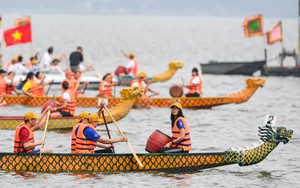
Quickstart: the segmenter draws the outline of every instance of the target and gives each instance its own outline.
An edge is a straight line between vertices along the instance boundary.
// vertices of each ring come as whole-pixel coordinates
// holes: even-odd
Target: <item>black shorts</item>
[[[60,111],[60,114],[64,117],[70,117],[74,115],[70,114],[70,112],[64,112]]]
[[[201,96],[197,93],[194,93],[190,94],[192,93],[188,93],[184,95],[187,97],[199,97]]]

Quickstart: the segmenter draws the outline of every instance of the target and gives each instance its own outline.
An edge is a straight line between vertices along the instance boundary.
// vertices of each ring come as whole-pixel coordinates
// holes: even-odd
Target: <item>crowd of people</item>
[[[86,69],[82,64],[84,60],[83,48],[79,46],[76,50],[70,54],[70,70],[65,71],[65,78],[61,83],[62,92],[58,107],[52,107],[48,106],[44,112],[38,117],[31,111],[26,113],[24,117],[24,122],[19,125],[16,129],[15,136],[14,152],[28,152],[26,153],[52,152],[52,149],[43,147],[41,151],[34,147],[45,144],[44,141],[38,142],[34,142],[34,131],[40,129],[45,121],[47,112],[50,111],[50,118],[70,117],[76,115],[76,97],[82,96],[79,90],[88,86],[88,81],[80,85],[80,80],[83,73]],[[53,84],[54,80],[45,82],[46,77],[43,72],[47,72],[52,69],[57,67],[65,56],[64,54],[57,58],[51,58],[54,50],[53,47],[49,47],[46,53],[39,60],[39,54],[34,55],[25,65],[21,55],[12,59],[6,66],[6,71],[0,68],[0,106],[5,105],[5,95],[10,95],[14,93],[26,95],[30,97],[39,96],[45,96],[45,86]],[[124,136],[116,139],[104,138],[95,130],[99,122],[99,118],[98,114],[85,112],[79,114],[80,121],[73,127],[71,142],[71,153],[112,153],[113,144],[117,142],[126,142],[129,140]],[[191,144],[189,128],[182,111],[182,105],[176,101],[171,107],[171,120],[172,142],[167,143],[159,152],[189,152],[191,149]],[[128,63],[121,74],[117,76],[126,76],[135,77],[131,83],[131,87],[141,88],[143,92],[141,98],[151,97],[146,92],[150,92],[156,95],[160,94],[149,87],[150,83],[145,72],[138,73],[138,69],[139,63],[132,52],[128,54],[122,51],[123,55],[129,59]],[[202,94],[202,78],[197,68],[192,68],[192,77],[187,85],[182,84],[182,88],[186,87],[189,89],[185,97],[200,97]],[[103,97],[113,97],[112,89],[118,84],[114,80],[114,74],[108,73],[103,76],[98,89],[98,96]],[[26,78],[19,83],[15,83],[14,75],[26,74]],[[93,150],[96,146],[102,148],[101,150]]]

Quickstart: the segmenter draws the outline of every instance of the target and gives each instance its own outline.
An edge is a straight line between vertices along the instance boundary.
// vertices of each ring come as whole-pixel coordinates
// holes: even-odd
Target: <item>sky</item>
[[[264,15],[264,17],[289,18],[297,18],[299,4],[298,0],[0,0],[0,14],[19,14],[23,15],[40,14],[88,14],[111,15],[151,15],[158,16],[162,15],[175,16],[202,16],[241,17],[254,15],[259,13]]]

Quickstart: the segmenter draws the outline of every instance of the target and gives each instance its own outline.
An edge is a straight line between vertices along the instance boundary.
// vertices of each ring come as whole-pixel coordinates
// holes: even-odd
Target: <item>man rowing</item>
[[[149,91],[155,95],[158,95],[159,93],[160,92],[155,92],[155,91],[149,88],[149,85],[146,80],[147,80],[147,74],[144,72],[142,72],[137,75],[137,79],[132,81],[131,83],[131,87],[137,87],[143,90],[143,92],[141,98],[145,98],[149,97],[147,95],[147,91]]]
[[[39,130],[43,125],[46,119],[46,115],[48,111],[52,109],[49,105],[46,110],[42,113],[40,117],[36,116],[34,112],[30,111],[25,114],[24,118],[24,122],[18,125],[15,131],[14,143],[14,147],[13,151],[16,153],[41,153],[39,152],[46,153],[51,153],[53,152],[52,148],[48,147],[44,147],[40,149],[35,149],[35,147],[41,145],[45,144],[45,141],[35,142],[34,131]]]

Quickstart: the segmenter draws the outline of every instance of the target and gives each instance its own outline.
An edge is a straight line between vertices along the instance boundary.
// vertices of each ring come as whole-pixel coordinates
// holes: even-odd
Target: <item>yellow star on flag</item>
[[[23,34],[18,31],[17,31],[11,35],[13,36],[13,37],[15,41],[20,40],[21,40],[22,36],[22,35]]]

